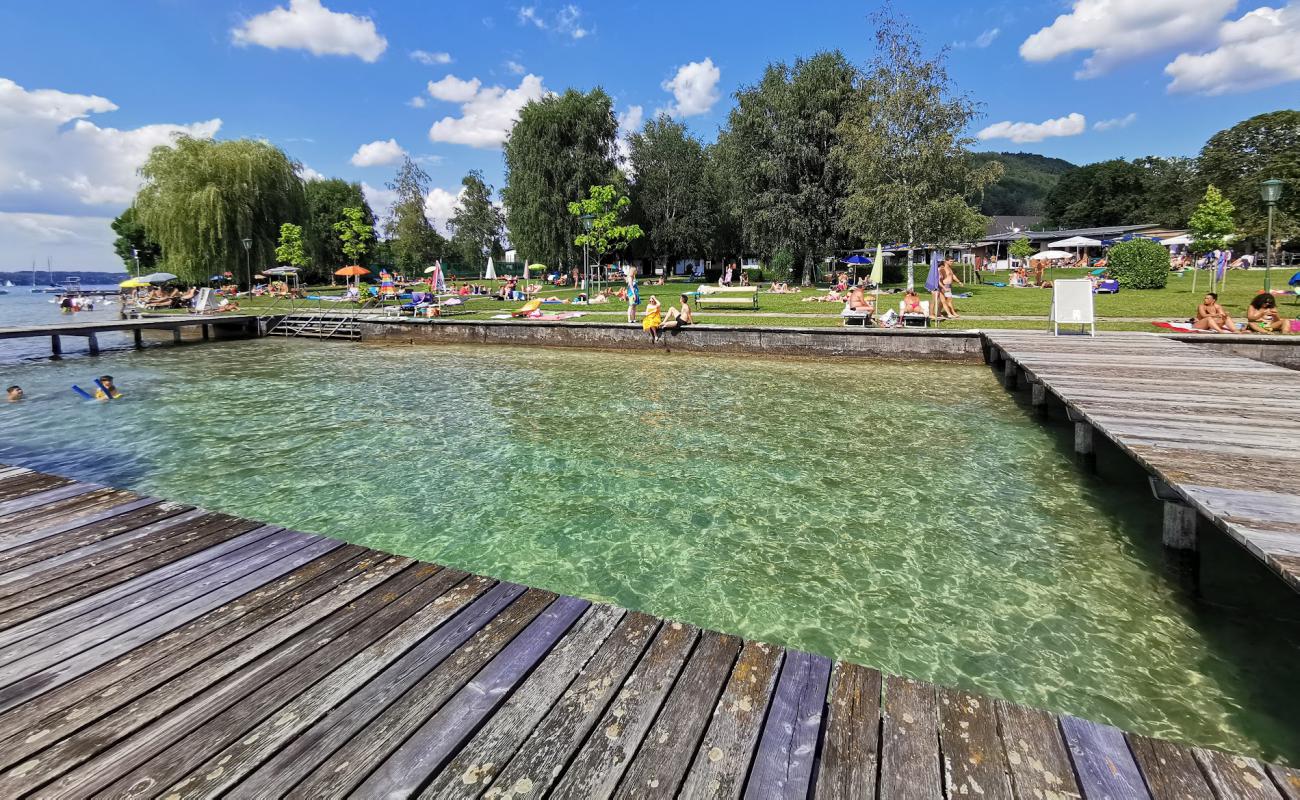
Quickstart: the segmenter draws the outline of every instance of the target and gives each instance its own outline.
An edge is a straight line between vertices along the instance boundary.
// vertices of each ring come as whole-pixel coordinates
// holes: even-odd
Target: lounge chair
[[[928,327],[930,322],[930,301],[921,299],[920,303],[921,309],[921,313],[904,313],[904,301],[900,301],[899,306],[899,316],[902,327]]]
[[[525,317],[539,310],[541,303],[541,299],[535,299],[529,301],[522,307],[516,311],[510,313],[512,317]]]
[[[854,310],[850,308],[849,302],[846,301],[841,314],[844,326],[848,326],[852,320],[859,320],[861,325],[865,327],[872,324],[874,313],[868,310]]]

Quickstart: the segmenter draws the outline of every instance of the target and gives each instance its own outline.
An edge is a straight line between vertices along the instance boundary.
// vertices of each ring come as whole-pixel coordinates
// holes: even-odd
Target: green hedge
[[[1132,241],[1119,243],[1110,248],[1107,256],[1109,272],[1119,283],[1122,288],[1131,289],[1160,289],[1166,286],[1169,273],[1169,253],[1164,245],[1145,239],[1136,239]]]

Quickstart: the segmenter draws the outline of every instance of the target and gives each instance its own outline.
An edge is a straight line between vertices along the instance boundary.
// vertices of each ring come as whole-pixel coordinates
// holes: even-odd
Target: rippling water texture
[[[6,369],[32,396],[24,405],[0,407],[0,458],[135,489],[791,646],[1173,738],[1295,760],[1297,625],[1212,604],[1191,604],[1159,570],[1155,506],[1138,479],[1127,489],[1080,475],[1059,432],[1029,419],[983,367],[935,364],[789,361],[501,348],[396,348],[265,340],[181,347]],[[128,396],[110,405],[81,403],[66,387],[90,379],[92,370],[112,372]],[[1229,549],[1245,584],[1272,580]]]

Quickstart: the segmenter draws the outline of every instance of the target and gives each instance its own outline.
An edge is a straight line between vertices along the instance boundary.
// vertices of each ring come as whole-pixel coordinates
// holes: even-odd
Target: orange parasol
[[[370,271],[362,267],[355,265],[347,266],[335,271],[335,275],[348,277],[369,274]]]

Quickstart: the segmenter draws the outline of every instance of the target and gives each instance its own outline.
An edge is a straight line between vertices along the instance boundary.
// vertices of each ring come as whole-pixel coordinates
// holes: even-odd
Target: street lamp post
[[[134,277],[140,277],[139,252],[137,248],[132,248],[132,253],[135,264],[136,269]]]
[[[1262,182],[1260,190],[1261,198],[1268,207],[1268,217],[1266,247],[1266,267],[1265,292],[1271,292],[1271,271],[1273,255],[1273,242],[1272,235],[1273,227],[1274,209],[1281,196],[1283,181],[1276,179],[1270,179]]]
[[[584,240],[584,265],[583,269],[584,281],[584,289],[587,294],[589,303],[592,292],[591,279],[591,273],[588,255],[588,245]],[[582,214],[580,218],[583,225],[585,232],[589,234],[592,228],[594,218],[593,214]]]
[[[248,282],[248,288],[251,296],[252,290],[251,259],[251,247],[253,243],[252,238],[245,238],[241,240],[246,253],[246,275]]]

